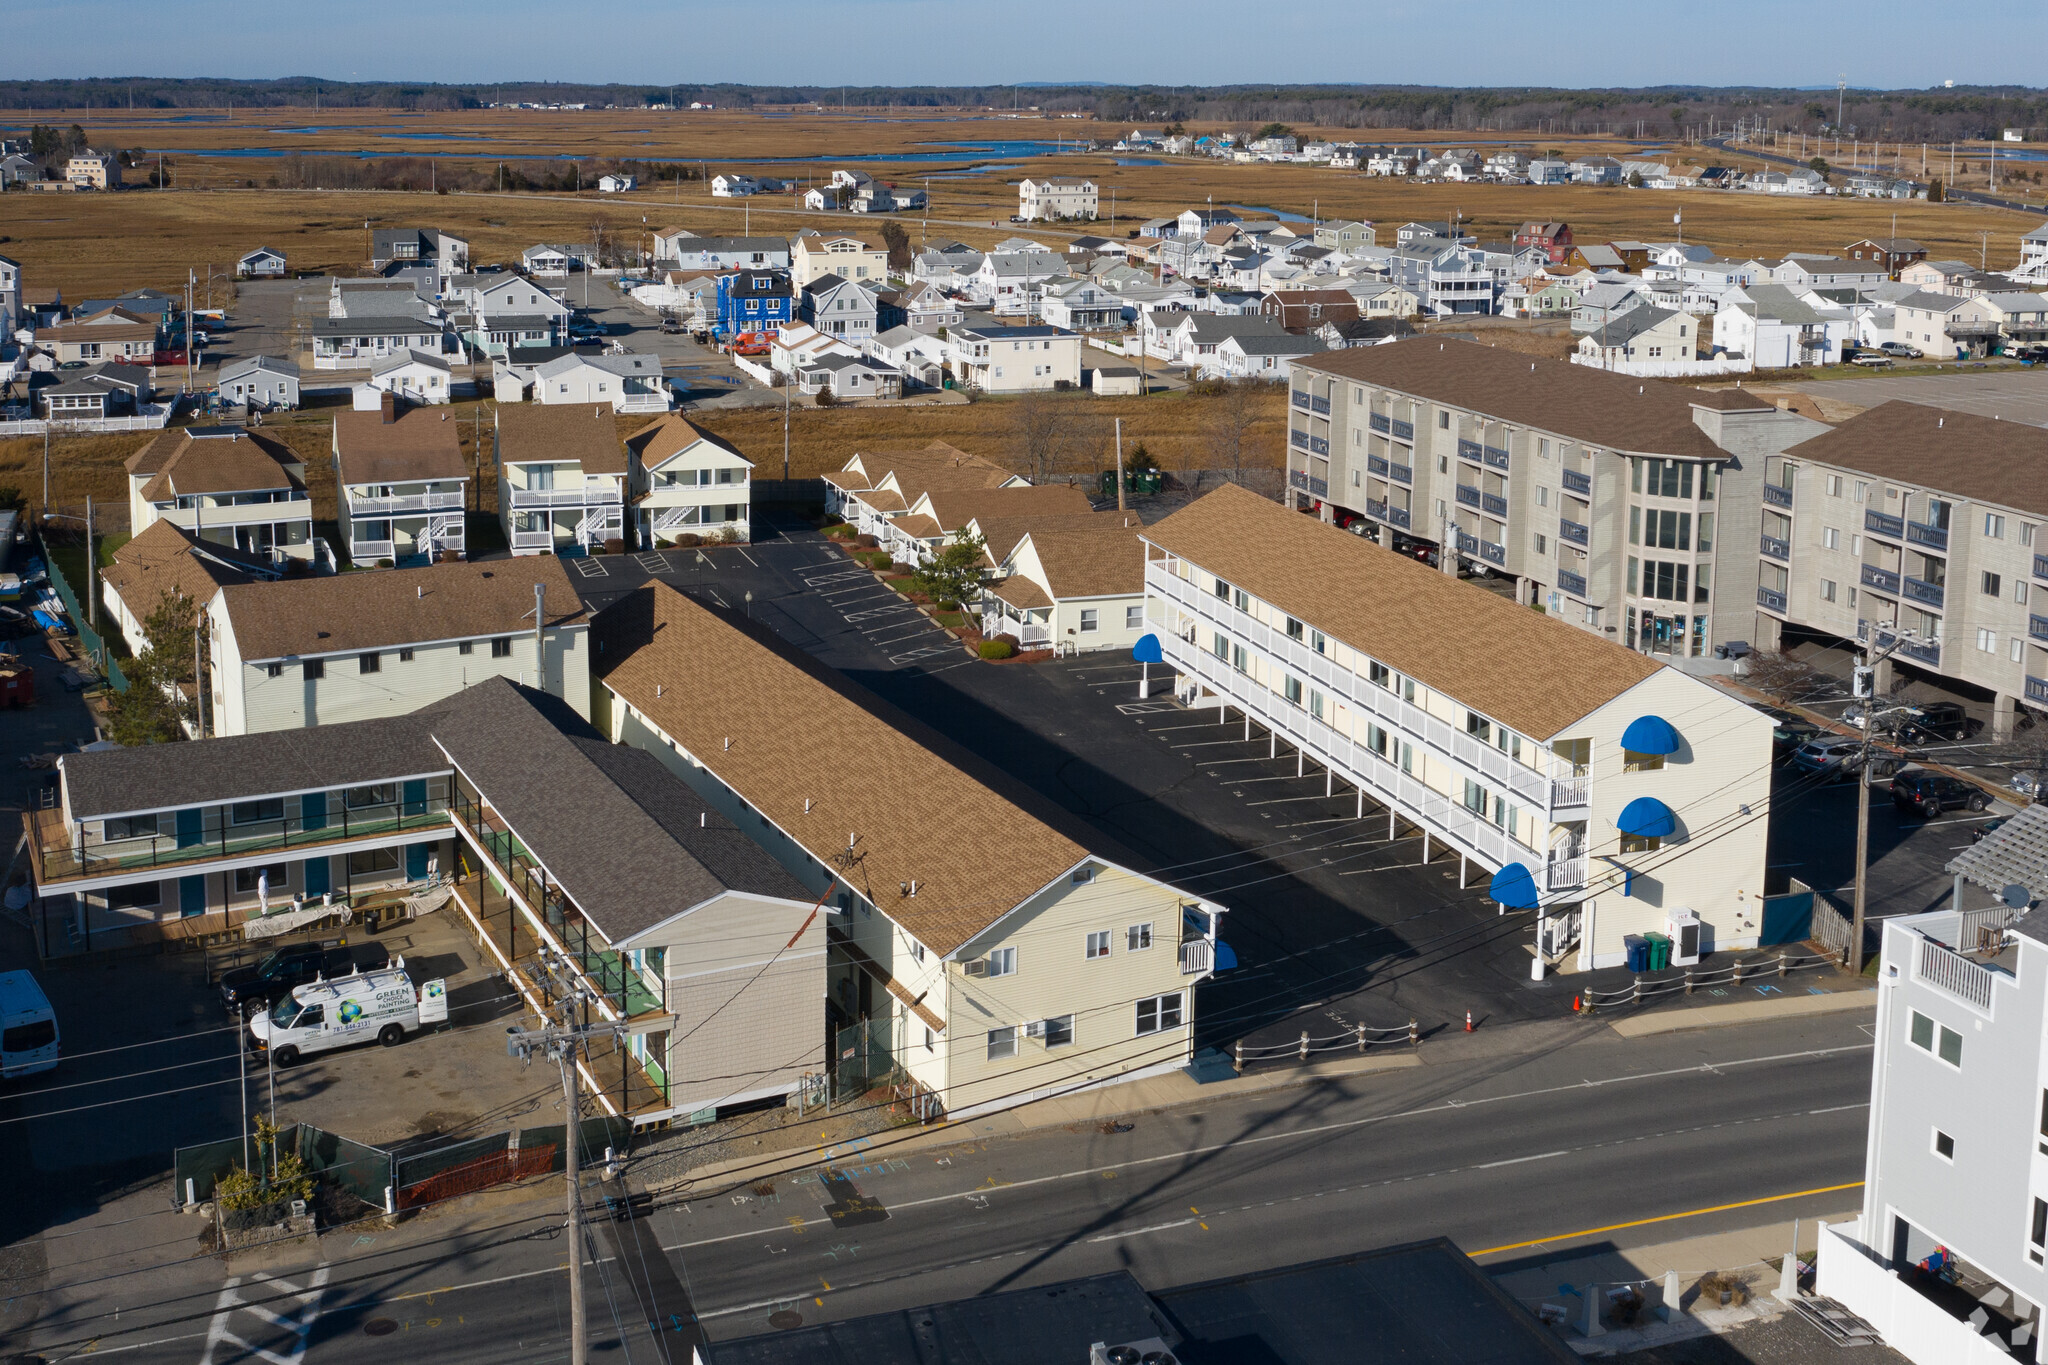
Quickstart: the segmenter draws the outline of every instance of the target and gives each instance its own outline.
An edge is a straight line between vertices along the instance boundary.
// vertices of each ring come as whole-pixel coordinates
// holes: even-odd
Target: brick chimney
[[[381,394],[380,403],[381,420],[383,424],[391,424],[395,422],[397,414],[397,404],[396,395],[387,389]]]

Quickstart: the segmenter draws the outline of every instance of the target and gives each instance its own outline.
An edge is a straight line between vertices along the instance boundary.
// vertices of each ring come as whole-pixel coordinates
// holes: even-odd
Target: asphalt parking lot
[[[1959,370],[1839,379],[1811,386],[1811,392],[1819,396],[1870,407],[1895,399],[2039,425],[2048,425],[2048,367],[2012,367],[1982,370]]]

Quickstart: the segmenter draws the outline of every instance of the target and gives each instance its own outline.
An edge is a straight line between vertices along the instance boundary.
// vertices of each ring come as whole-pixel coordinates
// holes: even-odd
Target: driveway
[[[1815,396],[1868,406],[1896,399],[2036,425],[2048,425],[2048,369],[2011,367],[1979,371],[1963,370],[1834,380],[1809,386],[1807,391]]]

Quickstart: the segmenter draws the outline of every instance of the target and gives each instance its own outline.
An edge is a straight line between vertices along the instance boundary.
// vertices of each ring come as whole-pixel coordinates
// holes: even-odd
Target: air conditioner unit
[[[1163,1340],[1155,1337],[1114,1345],[1095,1343],[1090,1348],[1089,1365],[1179,1365],[1178,1358],[1172,1354]]]
[[[988,964],[986,959],[973,959],[965,963],[965,974],[970,977],[986,977],[988,970]]]
[[[1025,1036],[1036,1038],[1044,1037],[1046,1033],[1046,1020],[1033,1020],[1023,1025]]]

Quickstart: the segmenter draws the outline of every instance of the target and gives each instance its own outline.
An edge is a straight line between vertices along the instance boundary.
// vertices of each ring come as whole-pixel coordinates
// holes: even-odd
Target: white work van
[[[0,1080],[35,1074],[55,1068],[59,1061],[60,1038],[55,1013],[35,977],[25,969],[0,974]]]
[[[444,980],[430,980],[416,989],[404,971],[402,958],[395,958],[389,968],[298,986],[268,1011],[254,1015],[249,1022],[250,1035],[258,1049],[269,1048],[277,1065],[290,1066],[299,1056],[375,1040],[384,1046],[396,1046],[408,1034],[448,1019]]]

